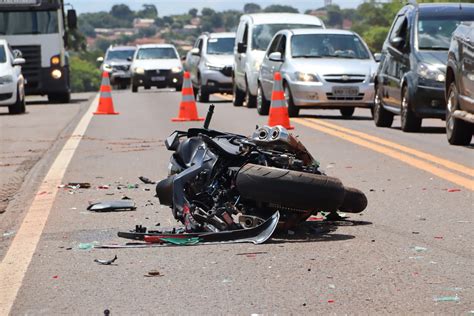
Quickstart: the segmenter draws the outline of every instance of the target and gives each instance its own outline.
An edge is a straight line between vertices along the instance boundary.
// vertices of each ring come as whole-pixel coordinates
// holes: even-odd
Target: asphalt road
[[[14,315],[99,314],[108,309],[114,314],[295,314],[412,313],[467,314],[474,309],[473,193],[474,157],[472,146],[456,147],[448,145],[441,120],[426,120],[420,133],[407,134],[400,131],[398,119],[391,129],[375,128],[368,110],[358,110],[352,120],[342,119],[337,111],[303,111],[301,118],[292,120],[296,133],[329,175],[339,177],[347,185],[356,187],[368,194],[369,206],[361,215],[350,216],[348,223],[328,226],[317,224],[313,234],[283,235],[263,245],[236,244],[142,249],[88,250],[79,249],[80,243],[125,243],[115,235],[118,230],[129,230],[139,223],[151,228],[159,222],[162,227],[176,225],[168,208],[160,206],[154,196],[154,186],[142,184],[137,176],[159,179],[166,177],[169,154],[162,141],[175,129],[184,129],[201,123],[173,123],[169,120],[177,114],[180,95],[176,92],[149,90],[133,94],[128,91],[114,91],[113,97],[118,116],[97,116],[79,121],[92,99],[81,95],[73,105],[28,105],[28,114],[20,116],[0,116],[2,189],[18,174],[23,186],[0,191],[1,199],[9,203],[1,217],[0,247],[0,309]],[[250,135],[256,126],[266,124],[266,117],[259,117],[254,109],[235,108],[223,97],[218,97],[211,128]],[[125,195],[134,199],[139,207],[135,212],[92,214],[85,209],[91,201],[119,199]],[[50,186],[55,182],[91,182],[92,189],[67,190]],[[20,229],[24,225],[32,225],[31,217],[46,221],[45,225],[32,226],[31,236]],[[116,254],[116,265],[100,266],[93,259],[111,259]],[[72,132],[76,125],[88,127],[82,139]],[[48,173],[50,165],[67,165],[64,176],[54,168]],[[162,277],[144,277],[151,270],[159,270]],[[17,168],[34,156],[23,174]],[[198,104],[199,113],[204,117],[208,104]],[[435,298],[447,298],[458,300],[437,302]],[[30,208],[31,200],[41,204]],[[109,189],[96,189],[103,185],[109,185]],[[69,165],[66,156],[73,152]],[[18,257],[18,262],[4,259]],[[139,188],[127,188],[137,183]],[[30,262],[27,251],[33,254]]]

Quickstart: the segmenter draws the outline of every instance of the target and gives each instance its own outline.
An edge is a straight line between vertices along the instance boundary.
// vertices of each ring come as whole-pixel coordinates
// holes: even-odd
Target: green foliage
[[[151,4],[143,4],[143,9],[137,12],[136,15],[136,16],[140,18],[155,19],[158,17],[158,11],[155,5]]]
[[[125,20],[129,21],[133,20],[135,14],[134,13],[127,5],[123,4],[119,4],[117,5],[113,5],[111,9],[110,14],[114,17],[120,20]]]
[[[299,13],[298,9],[294,8],[294,7],[286,5],[269,5],[262,11],[265,12],[278,12],[295,13]]]
[[[197,17],[198,11],[198,10],[199,9],[193,8],[189,10],[188,13],[190,15],[194,18]]]
[[[243,9],[244,13],[248,14],[260,12],[261,10],[261,9],[260,5],[253,3],[249,3],[245,4]]]
[[[70,58],[71,78],[71,86],[73,92],[96,91],[99,89],[101,80],[101,74],[99,69],[97,65],[88,61],[87,58],[79,55],[75,55]]]

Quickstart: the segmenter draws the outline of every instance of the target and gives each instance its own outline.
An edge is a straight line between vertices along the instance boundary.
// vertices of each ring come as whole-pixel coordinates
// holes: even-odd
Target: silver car
[[[232,93],[232,76],[233,54],[235,38],[235,33],[204,33],[197,39],[193,48],[188,52],[185,64],[186,69],[190,72],[192,82],[198,98],[199,102],[208,102],[210,94],[215,93]]]
[[[110,80],[112,85],[116,86],[121,89],[125,89],[130,84],[131,74],[130,67],[132,58],[136,49],[134,46],[112,46],[108,48],[104,58],[100,56],[97,60],[98,62],[102,62],[101,70],[109,72]]]
[[[335,109],[340,109],[341,114],[346,117],[352,116],[355,107],[372,107],[374,98],[374,76],[377,68],[377,64],[364,41],[354,32],[341,30],[309,29],[280,30],[273,38],[266,52],[259,74],[257,97],[257,109],[260,115],[268,115],[273,85],[273,77],[275,72],[281,72],[284,90],[288,105],[288,112],[291,117],[298,116],[300,108]]]

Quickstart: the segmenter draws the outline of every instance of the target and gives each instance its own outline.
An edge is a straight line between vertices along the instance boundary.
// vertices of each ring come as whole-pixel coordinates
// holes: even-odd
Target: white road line
[[[66,170],[91,120],[94,107],[97,105],[99,95],[97,95],[56,158],[44,179],[22,223],[3,260],[0,264],[0,315],[8,315],[13,305],[41,236],[56,197],[58,191],[58,187],[61,183]]]

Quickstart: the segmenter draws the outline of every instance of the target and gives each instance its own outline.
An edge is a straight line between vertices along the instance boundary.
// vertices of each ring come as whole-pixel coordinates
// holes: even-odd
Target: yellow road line
[[[91,120],[93,108],[98,104],[98,94],[82,118],[58,155],[44,179],[23,221],[10,246],[3,260],[0,264],[0,315],[8,315],[10,312],[19,290],[23,282],[24,277],[33,256],[56,197],[58,191],[58,187],[61,183],[66,170]]]
[[[433,155],[423,152],[416,150],[412,148],[389,141],[384,139],[361,132],[350,129],[334,124],[322,120],[310,119],[305,120],[318,124],[350,134],[363,138],[370,141],[384,145],[426,160],[436,163],[446,168],[463,173],[469,176],[474,176],[474,169],[468,167]]]
[[[291,119],[295,122],[308,127],[322,132],[345,140],[388,156],[412,166],[430,173],[436,176],[461,186],[470,190],[474,190],[474,181],[470,179],[463,177],[446,170],[437,167],[425,161],[413,157],[383,146],[375,144],[361,138],[344,133],[340,131],[316,124],[312,122],[302,119]]]

